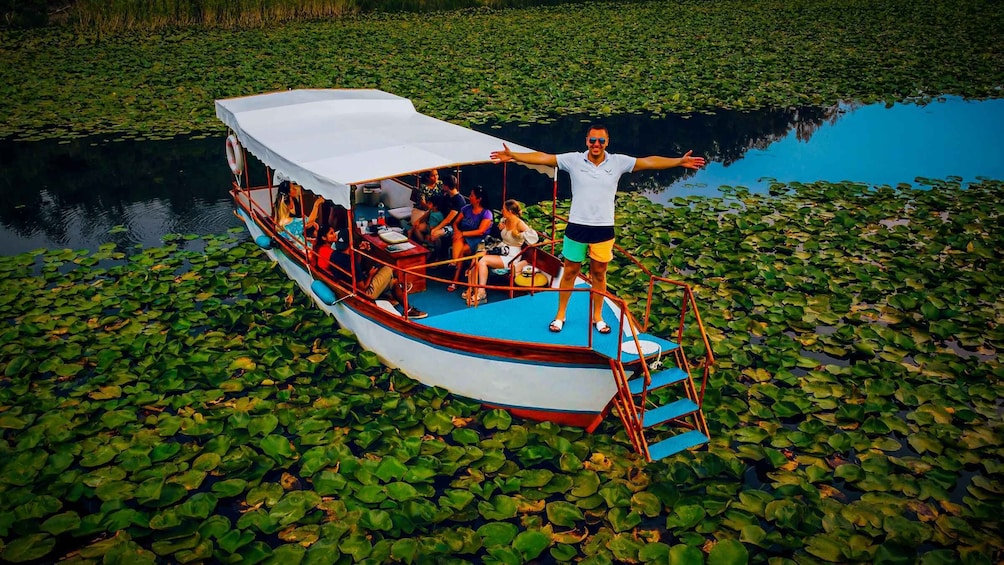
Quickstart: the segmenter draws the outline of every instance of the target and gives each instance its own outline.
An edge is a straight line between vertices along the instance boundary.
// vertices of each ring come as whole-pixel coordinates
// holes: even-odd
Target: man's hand
[[[505,143],[503,143],[503,151],[493,151],[490,155],[491,160],[496,163],[503,163],[507,162],[514,161],[513,154]]]
[[[681,157],[681,161],[679,166],[686,168],[693,169],[697,169],[703,167],[705,164],[705,159],[702,157],[692,157],[692,151],[693,150],[689,151]]]

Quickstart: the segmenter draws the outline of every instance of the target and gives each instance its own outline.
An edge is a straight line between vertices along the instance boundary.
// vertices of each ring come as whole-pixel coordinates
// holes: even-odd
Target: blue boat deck
[[[622,362],[630,363],[639,359],[632,339],[618,327],[619,318],[607,303],[603,304],[603,319],[613,328],[609,334],[601,334],[591,326],[589,316],[589,292],[572,292],[563,331],[551,333],[549,326],[557,310],[558,293],[554,291],[538,291],[510,297],[507,291],[488,291],[488,302],[469,308],[462,296],[462,285],[454,292],[447,292],[445,285],[430,281],[426,291],[409,295],[409,304],[429,313],[429,318],[415,320],[419,324],[462,334],[530,343],[585,347],[590,347],[589,338],[592,333],[592,349],[610,358],[616,358],[618,345],[623,342]],[[665,354],[676,348],[677,344],[667,340],[646,334],[639,334],[639,339],[657,346],[653,352],[645,351],[646,355]]]

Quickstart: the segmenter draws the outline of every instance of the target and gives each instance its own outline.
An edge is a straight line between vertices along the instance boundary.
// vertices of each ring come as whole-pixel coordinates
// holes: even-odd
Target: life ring
[[[226,155],[229,167],[234,175],[238,175],[242,173],[244,165],[243,156],[243,150],[235,134],[230,134],[226,140]]]

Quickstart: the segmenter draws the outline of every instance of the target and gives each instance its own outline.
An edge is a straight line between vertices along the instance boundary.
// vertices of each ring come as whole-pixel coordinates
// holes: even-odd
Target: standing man
[[[696,169],[705,165],[705,158],[691,156],[692,150],[677,158],[654,156],[639,158],[605,152],[610,139],[606,125],[594,124],[589,127],[586,138],[587,151],[581,153],[575,152],[556,155],[539,152],[514,153],[503,143],[503,150],[491,152],[491,158],[497,162],[517,162],[539,165],[554,166],[569,173],[571,182],[572,202],[563,242],[564,270],[560,285],[558,312],[548,328],[553,332],[560,332],[564,324],[570,293],[587,253],[590,258],[590,273],[593,289],[600,293],[605,293],[607,264],[613,259],[615,200],[618,182],[623,173],[645,170],[655,170],[681,167]],[[602,298],[594,301],[591,321],[598,332],[606,334],[612,329],[602,318]]]

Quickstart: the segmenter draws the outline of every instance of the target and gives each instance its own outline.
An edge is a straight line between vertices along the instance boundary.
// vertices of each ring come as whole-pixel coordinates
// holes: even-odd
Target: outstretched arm
[[[702,157],[691,157],[692,151],[689,151],[681,157],[675,158],[656,156],[637,158],[633,171],[664,169],[676,167],[682,167],[691,169],[695,169],[705,166],[705,159]]]
[[[503,163],[512,161],[514,162],[538,165],[557,166],[557,160],[556,155],[539,152],[526,152],[522,153],[512,152],[504,142],[502,151],[493,151],[490,156],[493,161]]]

